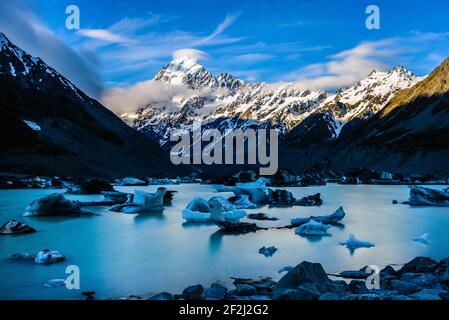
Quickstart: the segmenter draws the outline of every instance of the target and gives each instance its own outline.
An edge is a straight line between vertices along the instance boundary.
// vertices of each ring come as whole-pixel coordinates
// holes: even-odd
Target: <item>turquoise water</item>
[[[321,263],[329,273],[359,268],[369,265],[401,264],[417,256],[428,256],[439,259],[449,256],[449,208],[428,207],[414,208],[404,205],[393,205],[392,200],[406,201],[410,190],[405,186],[343,186],[331,184],[323,187],[289,188],[297,198],[320,192],[324,201],[324,206],[309,208],[262,208],[246,211],[250,213],[262,212],[281,220],[272,222],[256,222],[262,226],[282,226],[288,224],[291,218],[330,214],[342,205],[347,213],[343,227],[330,229],[331,236],[318,241],[305,239],[295,235],[293,230],[271,230],[237,236],[222,236],[215,225],[187,225],[182,222],[181,211],[193,197],[200,196],[208,199],[216,194],[212,186],[202,185],[188,185],[168,186],[172,190],[177,190],[173,205],[166,208],[162,215],[128,215],[110,212],[107,207],[88,208],[100,216],[85,218],[22,218],[25,208],[31,201],[59,190],[0,190],[0,222],[5,222],[11,218],[20,220],[39,230],[35,234],[15,236],[0,236],[0,299],[81,299],[81,291],[95,291],[97,298],[108,298],[163,291],[179,292],[187,286],[200,283],[206,286],[216,281],[230,284],[229,277],[247,277],[270,276],[276,279],[282,277],[277,271],[287,266],[294,266],[304,260]],[[49,266],[36,265],[7,260],[10,254],[18,252],[34,253],[45,248],[57,250],[66,255],[66,262]],[[68,290],[64,287],[58,288],[45,288],[44,283],[50,279],[65,278],[65,268],[69,265],[77,265],[80,269],[81,290]],[[357,250],[353,255],[345,248],[338,244],[352,232],[360,239],[375,242],[376,248]],[[271,259],[257,253],[260,247],[274,245],[279,249]],[[430,245],[425,245],[409,240],[425,233],[430,233]],[[135,188],[154,192],[158,186],[145,187],[116,187],[121,191],[132,192]],[[85,201],[100,200],[102,196],[67,196],[71,199]]]

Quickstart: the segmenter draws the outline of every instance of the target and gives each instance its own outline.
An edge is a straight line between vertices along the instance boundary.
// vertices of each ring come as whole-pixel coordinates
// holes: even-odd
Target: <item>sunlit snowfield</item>
[[[354,269],[373,264],[382,267],[388,264],[401,264],[421,255],[439,259],[449,256],[449,208],[428,207],[414,208],[404,205],[393,205],[391,200],[406,201],[410,190],[405,186],[344,186],[332,184],[323,187],[289,188],[297,198],[320,192],[325,204],[320,207],[269,208],[264,207],[246,212],[251,213],[262,212],[281,219],[277,221],[253,221],[264,227],[288,225],[291,218],[315,215],[328,215],[343,205],[347,215],[342,228],[332,227],[329,232],[333,235],[318,241],[310,241],[294,234],[294,230],[271,230],[237,236],[221,236],[216,225],[185,225],[180,213],[190,200],[197,196],[207,199],[217,195],[211,185],[187,185],[167,186],[171,190],[177,190],[172,207],[167,207],[162,215],[130,215],[110,212],[107,207],[86,208],[100,216],[85,218],[22,218],[25,208],[31,201],[59,190],[0,190],[0,223],[17,218],[37,229],[38,233],[16,236],[0,236],[0,299],[81,299],[81,291],[96,291],[96,297],[102,299],[154,292],[167,291],[177,293],[187,286],[200,283],[206,286],[216,281],[229,283],[230,277],[247,277],[270,276],[276,279],[281,277],[278,271],[287,266],[294,266],[303,261],[320,262],[328,273]],[[45,248],[59,251],[68,257],[66,262],[45,266],[12,261],[7,259],[10,254],[18,252],[34,253]],[[65,287],[47,289],[43,284],[50,279],[65,278],[66,265],[78,265],[81,272],[81,290],[68,291]],[[338,244],[353,232],[359,239],[373,241],[376,246],[370,249],[359,249],[352,256],[346,248]],[[279,249],[272,258],[267,258],[257,252],[262,246],[275,246]],[[430,233],[430,245],[425,245],[410,240],[423,234]],[[135,188],[154,192],[158,186],[144,187],[116,187],[120,191],[133,192]],[[86,201],[99,200],[103,197],[99,196],[68,196],[69,199]]]

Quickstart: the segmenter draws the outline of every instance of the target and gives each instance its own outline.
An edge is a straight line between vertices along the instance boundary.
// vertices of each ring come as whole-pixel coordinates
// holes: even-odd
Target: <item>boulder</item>
[[[301,206],[321,206],[323,203],[320,193],[317,193],[317,194],[305,197],[299,200],[294,201],[294,205]]]
[[[251,285],[247,284],[236,284],[236,290],[238,295],[241,296],[252,296],[257,294],[257,291],[255,287]]]
[[[203,299],[206,300],[222,300],[226,297],[227,290],[224,286],[218,283],[215,283],[211,285],[211,287],[205,289],[205,291],[203,295]]]
[[[431,272],[435,271],[438,265],[438,263],[434,260],[430,258],[426,257],[418,257],[405,264],[398,272],[399,275],[402,275],[406,273],[420,273]]]
[[[12,219],[0,226],[0,234],[6,235],[17,234],[33,233],[37,231],[36,230],[28,225],[16,220]]]
[[[28,217],[53,216],[89,216],[94,214],[88,212],[82,211],[78,204],[65,198],[62,194],[58,193],[54,193],[42,198],[36,200],[31,203],[26,209],[24,216]]]
[[[322,294],[328,292],[332,292],[339,293],[344,291],[345,289],[344,285],[341,283],[333,281],[329,279],[321,264],[307,262],[303,262],[298,265],[281,278],[278,283],[274,285],[273,289],[273,293],[281,289],[291,289],[295,290],[304,284],[314,284],[319,292]]]
[[[417,285],[412,282],[410,282],[399,280],[393,280],[389,282],[388,289],[391,290],[398,292],[401,295],[406,295],[414,293],[420,290],[420,289]]]
[[[357,280],[353,280],[348,284],[347,288],[350,293],[355,294],[364,294],[369,293],[369,290],[367,289],[366,282],[364,281]]]
[[[104,191],[115,191],[112,185],[106,181],[95,179],[92,180],[87,180],[78,182],[73,184],[73,186],[69,187],[66,192],[69,194],[89,195],[92,194],[100,194]]]
[[[273,217],[269,217],[267,216],[263,213],[260,213],[256,214],[249,214],[247,218],[252,220],[267,221],[276,221],[280,219]]]
[[[201,285],[193,285],[195,286],[190,286],[183,290],[182,295],[186,300],[197,300],[201,299],[204,292],[204,287]]]

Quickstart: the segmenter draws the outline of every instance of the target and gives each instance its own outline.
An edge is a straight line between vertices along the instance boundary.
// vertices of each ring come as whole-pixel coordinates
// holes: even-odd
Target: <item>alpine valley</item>
[[[145,104],[138,112],[120,114],[123,120],[138,130],[147,134],[166,150],[170,148],[170,133],[176,130],[190,130],[194,121],[201,121],[203,128],[217,128],[223,132],[228,129],[241,128],[277,128],[281,138],[281,149],[279,153],[281,167],[292,169],[297,172],[311,172],[335,170],[344,171],[354,168],[367,168],[398,173],[413,173],[445,175],[449,174],[449,146],[446,138],[449,129],[448,76],[448,59],[428,77],[420,77],[401,66],[388,71],[374,70],[364,79],[350,87],[333,92],[307,90],[297,83],[246,83],[227,73],[215,75],[208,71],[195,59],[184,57],[173,61],[161,69],[152,80],[164,85],[183,86],[188,94],[177,94],[162,102]]]

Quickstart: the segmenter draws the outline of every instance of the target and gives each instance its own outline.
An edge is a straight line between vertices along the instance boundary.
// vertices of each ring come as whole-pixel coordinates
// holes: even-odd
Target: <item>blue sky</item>
[[[401,64],[420,75],[428,73],[449,55],[449,29],[447,21],[449,2],[440,0],[412,1],[357,0],[323,1],[232,1],[185,1],[171,0],[161,1],[51,0],[11,0],[28,11],[23,15],[32,15],[33,29],[37,25],[44,28],[80,57],[92,71],[105,90],[115,87],[127,87],[151,78],[160,68],[171,60],[174,52],[183,49],[195,49],[200,51],[201,63],[212,72],[230,72],[247,81],[296,81],[305,83],[314,89],[333,89],[350,84],[365,76],[374,68],[389,68]],[[81,13],[81,31],[67,30],[65,26],[65,7],[70,4],[77,4]],[[381,30],[369,30],[365,28],[366,7],[371,4],[378,5],[381,13]],[[19,36],[11,29],[9,36],[34,54],[46,57],[51,49]],[[63,70],[68,69],[63,62],[51,57],[46,61],[58,60],[55,67]],[[0,23],[0,30],[7,28],[6,22]]]

